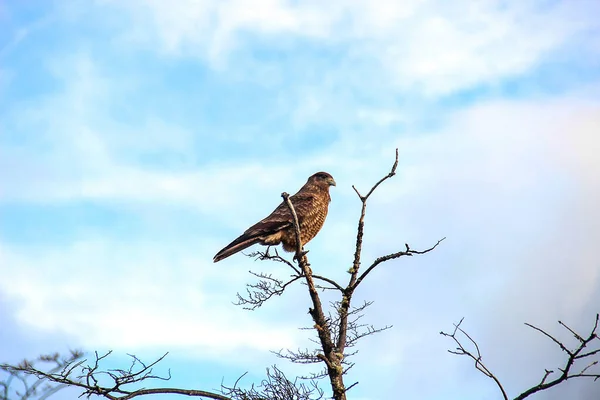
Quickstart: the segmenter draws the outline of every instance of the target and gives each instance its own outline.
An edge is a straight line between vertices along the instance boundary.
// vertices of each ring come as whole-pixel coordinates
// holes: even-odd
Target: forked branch
[[[24,371],[42,368],[47,369],[48,373],[54,374],[63,371],[69,370],[71,365],[76,365],[78,360],[82,357],[82,353],[77,350],[72,350],[67,357],[63,357],[57,353],[46,355],[42,355],[33,360],[24,360],[14,368],[12,365],[4,364],[0,365],[0,370],[6,373],[5,380],[0,372],[0,400],[10,400],[14,398],[19,398],[23,400],[37,398],[42,399],[46,399],[65,387],[65,385],[59,384],[53,384],[40,379],[29,379],[32,375]]]
[[[365,196],[361,195],[357,188],[353,185],[352,187],[357,194],[362,203],[361,213],[359,219],[357,232],[356,245],[353,264],[351,271],[351,280],[349,286],[354,286],[356,279],[356,275],[360,265],[364,232],[364,217],[365,219],[367,201],[370,196],[381,183],[395,175],[398,164],[398,150],[396,147],[395,154],[395,160],[389,173],[378,181],[369,191]]]
[[[351,268],[349,269],[350,277],[348,284],[343,293],[338,312],[340,316],[338,323],[339,334],[337,338],[336,345],[337,351],[343,354],[348,342],[348,318],[353,294],[358,286],[374,268],[384,262],[404,256],[411,256],[417,254],[424,254],[436,248],[443,239],[439,240],[435,245],[428,249],[423,251],[412,250],[406,243],[406,251],[402,251],[386,255],[378,258],[359,276],[361,262],[364,230],[364,224],[368,199],[383,182],[395,176],[399,161],[398,150],[396,147],[394,162],[389,172],[374,184],[364,197],[353,184],[353,187],[361,202],[361,211],[358,223],[355,250],[353,263]],[[373,333],[378,332],[375,329]]]
[[[568,380],[575,378],[591,378],[595,382],[600,380],[600,370],[598,369],[599,359],[591,360],[592,357],[600,353],[600,340],[597,333],[600,314],[596,314],[594,325],[587,337],[579,334],[562,322],[558,321],[559,325],[563,327],[579,341],[579,345],[573,349],[569,349],[566,345],[545,331],[528,323],[524,324],[550,338],[562,351],[567,353],[568,357],[563,367],[559,368],[560,374],[553,379],[547,380],[556,371],[550,370],[546,370],[543,378],[539,384],[525,391],[515,398],[515,400],[521,400],[526,398],[535,393],[548,389]],[[584,359],[588,361],[578,368],[579,372],[575,372],[577,362]],[[588,349],[592,346],[598,347],[586,352],[583,351]]]
[[[544,330],[526,322],[525,325],[541,333],[552,341],[564,352],[569,356],[562,367],[557,369],[561,373],[553,379],[550,378],[557,372],[553,370],[545,369],[541,381],[536,385],[522,392],[513,400],[522,400],[534,394],[551,388],[573,378],[591,378],[594,382],[600,380],[599,360],[591,358],[600,354],[600,340],[597,333],[599,321],[599,317],[597,313],[593,327],[588,335],[580,335],[561,321],[558,323],[579,341],[578,346],[570,350],[564,343]],[[500,382],[483,363],[481,353],[478,345],[460,326],[463,321],[462,318],[451,334],[440,332],[444,336],[452,338],[457,345],[456,350],[447,350],[453,354],[467,356],[475,361],[475,367],[485,375],[493,379],[501,391],[504,399],[508,400],[508,397]],[[470,351],[462,344],[459,333],[466,337],[476,351]],[[575,364],[582,359],[589,360],[577,368]]]
[[[282,295],[287,287],[302,277],[301,275],[297,275],[293,276],[285,282],[272,276],[273,275],[262,273],[249,272],[260,279],[257,283],[247,284],[246,292],[247,292],[246,296],[237,293],[237,302],[233,303],[236,305],[241,305],[248,310],[253,310],[260,307],[268,300],[273,297]]]
[[[498,387],[502,394],[504,400],[508,400],[507,393],[498,379],[484,364],[482,360],[482,356],[478,345],[460,326],[464,319],[464,318],[454,325],[454,329],[451,334],[443,332],[440,332],[441,335],[452,338],[458,347],[454,350],[448,350],[448,352],[457,355],[466,356],[472,359],[475,363],[475,368],[481,372],[487,377],[492,379]],[[459,332],[463,335],[471,342],[475,349],[475,353],[466,349],[457,335]]]
[[[394,253],[379,257],[373,261],[373,262],[359,277],[354,284],[353,289],[355,289],[364,279],[370,272],[380,264],[387,261],[399,258],[403,256],[409,256],[425,254],[433,250],[445,239],[445,237],[439,240],[438,240],[436,244],[429,248],[425,250],[421,251],[411,249],[408,244],[405,244],[406,250]]]
[[[145,364],[134,355],[130,355],[132,362],[128,369],[102,369],[99,364],[113,352],[109,351],[101,356],[96,351],[91,363],[85,364],[87,360],[79,360],[73,359],[64,363],[60,369],[53,369],[46,371],[36,368],[34,363],[26,361],[18,365],[2,364],[0,368],[12,374],[20,374],[37,378],[37,382],[75,387],[81,389],[80,397],[84,396],[88,397],[93,396],[103,397],[110,400],[127,400],[141,396],[155,394],[173,394],[217,400],[234,400],[236,399],[216,393],[200,390],[172,388],[133,389],[129,386],[142,382],[146,383],[153,380],[170,380],[170,372],[165,376],[156,375],[153,371],[154,366],[164,359],[166,354],[149,364]]]

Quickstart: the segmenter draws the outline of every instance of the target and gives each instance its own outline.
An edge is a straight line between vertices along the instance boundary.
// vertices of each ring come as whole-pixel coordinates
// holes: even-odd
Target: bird
[[[287,204],[284,200],[270,215],[250,227],[241,235],[217,253],[213,259],[215,263],[224,259],[255,244],[270,246],[282,244],[285,251],[291,252],[296,250],[296,237],[293,217]],[[303,246],[316,236],[324,224],[328,211],[328,207],[331,200],[329,190],[331,186],[337,186],[334,179],[328,172],[317,172],[309,177],[307,181],[297,193],[289,197],[297,215],[300,232],[300,241]]]

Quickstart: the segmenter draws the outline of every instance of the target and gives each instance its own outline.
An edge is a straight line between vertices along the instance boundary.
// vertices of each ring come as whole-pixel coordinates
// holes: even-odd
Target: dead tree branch
[[[250,257],[253,257],[258,260],[268,260],[283,263],[287,265],[295,271],[292,277],[301,276],[303,273],[289,261],[283,257],[278,253],[277,249],[275,249],[275,255],[269,254],[269,249],[264,252],[260,251],[256,251],[247,255]],[[344,289],[341,285],[332,279],[323,276],[312,274],[313,279],[319,280],[328,283],[332,287],[324,289],[333,289],[343,291]],[[252,274],[257,275],[252,272]]]
[[[354,185],[352,187],[358,196],[362,204],[357,230],[356,243],[353,264],[349,271],[350,277],[348,284],[344,290],[342,298],[337,311],[339,316],[337,323],[338,331],[336,343],[336,349],[338,353],[343,354],[345,349],[348,345],[348,335],[350,310],[352,297],[357,287],[375,267],[384,262],[393,259],[406,255],[411,256],[414,254],[424,254],[435,249],[443,239],[439,241],[432,247],[424,251],[416,251],[412,250],[406,245],[406,251],[391,254],[377,258],[369,268],[360,276],[359,273],[361,261],[364,231],[364,224],[367,206],[367,201],[377,188],[385,181],[395,176],[398,163],[398,149],[396,149],[394,162],[389,173],[383,177],[373,185],[366,195],[363,196]],[[353,343],[359,338],[381,331],[373,328],[372,332],[365,335],[354,335]]]
[[[258,385],[253,385],[248,389],[240,388],[239,383],[246,373],[239,377],[231,387],[221,382],[220,393],[200,390],[173,388],[144,388],[139,386],[154,380],[169,380],[171,376],[170,371],[164,376],[153,373],[153,368],[165,358],[167,353],[148,365],[134,355],[129,355],[131,363],[127,369],[105,369],[100,366],[113,352],[109,352],[101,355],[96,352],[90,363],[86,359],[80,360],[82,353],[72,351],[70,357],[63,359],[57,354],[49,356],[43,356],[33,361],[24,361],[18,365],[1,364],[0,369],[9,373],[9,379],[0,382],[0,400],[31,400],[38,394],[38,400],[46,399],[60,388],[69,386],[81,389],[80,397],[101,397],[111,400],[126,400],[141,396],[160,394],[168,394],[219,400],[318,400],[323,398],[323,392],[315,380],[305,383],[299,383],[297,378],[293,381],[288,379],[283,372],[275,366],[271,369],[267,368],[267,377]],[[24,391],[10,390],[12,379],[24,380],[25,384]],[[57,365],[48,371],[35,367],[40,362],[49,362]],[[28,384],[30,377],[37,378],[33,384]],[[43,386],[49,388],[40,390]]]
[[[6,373],[7,377],[0,382],[0,400],[11,400],[15,399],[26,400],[31,400],[35,398],[42,400],[49,397],[65,387],[65,385],[57,384],[50,384],[42,380],[36,379],[32,382],[29,374],[17,369],[12,369],[8,364],[1,364],[0,370]],[[24,360],[17,366],[24,369],[27,368],[38,368],[37,365],[43,365],[50,364],[48,373],[56,373],[63,370],[69,365],[74,363],[83,356],[79,350],[72,350],[67,357],[62,357],[57,353],[47,355],[43,355],[33,360]]]
[[[155,394],[173,394],[217,400],[234,400],[236,399],[216,393],[200,390],[173,388],[156,388],[148,389],[144,388],[136,389],[130,388],[131,385],[154,380],[167,380],[171,379],[170,372],[165,376],[156,375],[153,371],[154,366],[164,359],[167,353],[150,364],[146,364],[133,355],[129,355],[133,361],[128,369],[101,369],[100,364],[113,352],[110,351],[100,356],[96,351],[90,364],[85,364],[87,360],[76,360],[81,357],[81,353],[77,353],[77,357],[61,363],[60,368],[56,368],[46,371],[36,368],[34,363],[25,361],[18,365],[2,364],[0,368],[15,376],[20,375],[26,377],[32,376],[38,378],[37,383],[46,383],[74,387],[81,389],[80,397],[89,397],[94,396],[103,397],[110,400],[127,400],[141,396]]]
[[[238,293],[236,305],[243,305],[245,309],[252,310],[260,307],[268,300],[274,296],[280,296],[290,284],[301,278],[301,275],[297,275],[285,282],[279,279],[273,277],[269,274],[249,272],[260,279],[257,283],[247,285],[247,296],[245,297]]]
[[[475,361],[475,368],[494,381],[500,390],[504,400],[509,400],[505,390],[500,382],[497,378],[482,362],[482,356],[478,345],[460,326],[464,319],[464,318],[459,321],[459,323],[454,325],[454,329],[452,334],[440,332],[441,335],[452,338],[457,346],[456,350],[448,350],[448,352],[457,355],[463,355],[468,357]],[[457,335],[460,331],[473,345],[475,348],[475,354],[474,354],[465,348],[459,339]]]
[[[275,255],[269,253],[269,247],[265,252],[259,251],[253,252],[247,255],[261,261],[267,260],[285,264],[291,268],[294,272],[286,280],[275,278],[272,274],[258,273],[251,271],[248,272],[260,279],[257,283],[251,283],[246,285],[246,294],[243,295],[238,292],[236,295],[237,299],[233,304],[243,306],[244,309],[250,310],[254,310],[260,307],[267,301],[275,296],[281,296],[287,287],[296,281],[304,277],[304,272],[279,254],[275,248]],[[313,280],[317,280],[325,283],[328,285],[315,285],[316,289],[327,290],[335,290],[343,292],[344,288],[332,279],[318,275],[312,275]]]
[[[438,240],[436,244],[429,248],[425,250],[421,251],[410,249],[409,245],[405,243],[406,250],[394,253],[379,257],[376,259],[374,261],[356,280],[353,286],[354,290],[372,270],[380,264],[384,262],[404,256],[411,256],[416,255],[425,254],[433,250],[445,239],[445,237],[439,240]]]
[[[561,342],[545,331],[528,323],[526,325],[540,332],[555,342],[560,349],[567,353],[568,357],[563,367],[558,369],[562,373],[554,379],[547,381],[547,378],[555,372],[552,370],[546,370],[545,374],[541,382],[537,385],[525,391],[515,398],[515,400],[522,400],[533,394],[553,387],[569,379],[578,378],[592,378],[594,382],[600,380],[600,371],[596,368],[594,373],[588,373],[589,369],[598,365],[599,360],[589,361],[584,367],[579,369],[579,372],[573,372],[576,362],[583,359],[591,360],[588,358],[595,355],[600,352],[600,348],[585,353],[584,350],[589,349],[590,345],[600,346],[600,341],[597,332],[599,321],[599,314],[596,314],[594,325],[590,333],[586,338],[580,335],[561,321],[557,322],[567,330],[579,341],[579,345],[575,349],[570,350]]]
[[[568,355],[566,362],[562,368],[558,368],[561,374],[552,379],[548,379],[557,372],[553,370],[545,369],[541,381],[536,385],[526,390],[513,399],[516,400],[522,400],[538,392],[549,389],[570,379],[577,378],[591,378],[594,382],[600,379],[600,371],[596,368],[593,373],[590,370],[599,364],[599,360],[592,360],[577,369],[580,372],[574,372],[577,361],[584,359],[590,360],[590,358],[600,353],[600,348],[589,349],[593,345],[600,346],[600,340],[597,333],[599,321],[599,316],[597,313],[594,324],[589,335],[585,336],[579,334],[559,320],[559,324],[578,340],[579,345],[573,349],[569,349],[564,343],[544,330],[526,322],[525,325],[541,333],[552,341],[564,352]],[[504,399],[508,400],[508,396],[500,382],[482,362],[482,356],[478,345],[460,326],[464,319],[461,319],[459,323],[455,324],[455,328],[452,334],[440,332],[443,336],[452,338],[458,347],[454,350],[448,350],[450,353],[458,355],[465,355],[474,360],[476,368],[485,375],[493,379],[501,391]],[[475,349],[475,353],[467,350],[458,337],[458,333],[460,333],[469,340]],[[584,352],[585,349],[591,350]]]
[[[282,371],[273,365],[272,370],[267,367],[267,376],[258,386],[252,385],[250,389],[243,389],[238,387],[238,383],[243,376],[239,378],[231,388],[222,384],[222,392],[233,399],[246,400],[318,400],[323,398],[323,390],[318,387],[318,383],[313,379],[307,384],[298,381],[298,377],[293,381],[289,380]]]
[[[256,260],[268,260],[283,263],[288,266],[293,270],[295,275],[300,275],[301,271],[292,263],[283,257],[279,255],[279,254],[276,248],[274,250],[275,254],[273,255],[270,254],[270,245],[265,252],[260,251],[255,251],[246,255],[253,258]]]

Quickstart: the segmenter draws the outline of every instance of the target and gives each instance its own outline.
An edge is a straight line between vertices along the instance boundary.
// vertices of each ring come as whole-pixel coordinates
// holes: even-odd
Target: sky
[[[213,254],[278,205],[281,192],[295,193],[312,173],[325,170],[337,180],[324,229],[307,247],[312,270],[343,282],[351,265],[360,206],[352,185],[364,192],[388,171],[399,148],[398,174],[378,189],[369,201],[365,230],[364,263],[409,245],[422,250],[447,237],[433,253],[389,262],[375,269],[356,294],[356,303],[373,300],[364,320],[377,326],[393,325],[393,329],[362,340],[346,383],[361,382],[349,392],[350,399],[500,399],[499,390],[466,359],[448,354],[453,342],[439,335],[464,317],[463,327],[479,342],[486,363],[513,397],[539,382],[545,370],[560,367],[565,357],[551,341],[523,325],[530,322],[568,342],[572,339],[557,323],[558,319],[587,334],[600,307],[600,259],[596,253],[600,235],[600,9],[596,0],[370,1],[215,0],[0,1],[0,360],[12,362],[50,352],[113,350],[112,366],[128,366],[127,352],[149,361],[170,352],[161,365],[175,377],[168,385],[211,390],[250,371],[242,383],[258,382],[273,363],[291,376],[312,371],[276,358],[270,351],[311,346],[307,335],[309,298],[300,284],[252,313],[231,304],[253,279],[248,270],[288,276],[280,264],[260,263],[239,254],[214,265]],[[542,400],[599,399],[600,382],[573,380],[534,398]],[[73,393],[61,392],[56,400],[73,398]]]

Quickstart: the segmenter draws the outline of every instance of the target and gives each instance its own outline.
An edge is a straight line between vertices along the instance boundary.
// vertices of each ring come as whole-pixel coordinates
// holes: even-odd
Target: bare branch
[[[398,148],[396,148],[395,153],[395,161],[389,173],[378,181],[370,190],[367,194],[366,196],[361,196],[359,192],[354,186],[355,185],[352,186],[355,191],[361,200],[361,201],[365,202],[369,197],[381,183],[395,175],[398,164]]]
[[[347,392],[354,387],[359,384],[358,380],[357,382],[355,382],[349,386],[348,387],[346,390],[346,392]]]
[[[247,284],[247,296],[245,297],[237,293],[237,301],[234,305],[244,305],[244,309],[253,310],[260,307],[268,300],[274,296],[280,296],[288,286],[302,277],[301,275],[294,276],[286,282],[276,278],[269,274],[259,273],[249,272],[260,279],[257,283],[251,284]]]
[[[379,257],[361,274],[354,284],[353,288],[356,288],[364,279],[370,272],[380,264],[384,262],[404,256],[412,256],[416,254],[418,255],[427,253],[433,250],[445,239],[445,237],[439,240],[438,240],[436,244],[429,248],[425,250],[421,251],[410,249],[409,245],[405,243],[406,250],[390,254],[385,256]]]
[[[301,364],[314,364],[323,362],[327,364],[329,360],[323,359],[324,356],[317,350],[302,349],[298,349],[295,351],[288,349],[282,349],[278,351],[272,351],[277,357],[288,360],[294,363]]]
[[[268,260],[283,263],[290,267],[294,271],[296,275],[301,275],[301,271],[295,267],[292,263],[283,257],[279,255],[279,254],[276,248],[274,247],[275,255],[271,255],[269,252],[270,247],[267,247],[267,250],[265,252],[257,251],[247,254],[248,257],[256,258],[254,259],[259,260]]]
[[[569,379],[576,378],[591,378],[595,381],[600,379],[600,371],[596,372],[589,372],[592,368],[597,366],[599,362],[598,360],[591,361],[586,365],[577,373],[573,372],[575,362],[579,359],[590,357],[599,353],[600,349],[594,350],[583,354],[583,350],[593,342],[598,343],[599,339],[596,332],[598,327],[599,317],[597,313],[594,326],[587,337],[580,335],[560,321],[559,324],[564,327],[579,341],[579,345],[573,350],[569,349],[558,339],[542,329],[528,323],[524,324],[549,338],[563,351],[568,355],[568,357],[563,367],[558,369],[561,373],[557,376],[554,370],[545,369],[544,375],[539,383],[518,395],[514,400],[522,400],[536,393],[553,387]],[[507,400],[506,394],[498,379],[482,364],[480,350],[478,344],[460,327],[462,320],[456,325],[452,334],[440,332],[444,336],[452,338],[458,347],[454,350],[448,350],[450,353],[458,355],[465,355],[474,360],[476,368],[487,376],[493,379],[502,392],[505,400]],[[475,348],[475,354],[467,350],[458,338],[457,333],[464,335],[472,344]],[[551,376],[556,376],[554,379],[550,379]]]
[[[576,339],[583,343],[585,340],[579,335],[575,332],[569,327],[561,321],[559,319],[558,323],[561,325],[570,332],[571,332]],[[597,326],[593,328],[595,330]]]
[[[316,381],[310,381],[309,384],[302,383],[298,383],[298,377],[293,381],[289,380],[282,371],[274,365],[272,371],[267,368],[267,377],[256,388],[254,385],[248,390],[241,389],[237,386],[243,375],[235,382],[233,387],[222,386],[223,393],[235,399],[244,400],[318,400],[323,398],[324,393],[318,386]]]
[[[9,400],[13,398],[13,395],[23,400],[32,398],[39,395],[38,399],[43,400],[65,387],[65,385],[57,384],[50,384],[42,380],[36,379],[31,382],[30,375],[19,370],[11,369],[12,366],[7,364],[0,364],[0,371],[4,371],[8,376],[5,381],[0,381],[0,400]],[[79,350],[71,350],[68,356],[62,357],[57,353],[46,355],[42,355],[33,360],[24,360],[17,366],[21,368],[44,368],[45,364],[50,364],[48,373],[56,373],[65,369],[68,365],[73,364],[83,355]]]
[[[545,369],[545,373],[539,385],[543,385],[548,377],[548,376],[554,372],[553,370],[549,370]]]
[[[315,274],[312,275],[313,279],[315,279],[320,280],[324,282],[328,283],[333,286],[331,289],[335,289],[341,291],[339,292],[343,292],[344,290],[344,288],[336,282],[334,280],[318,275],[313,275]]]
[[[581,369],[580,373],[573,373],[572,371],[577,360],[589,357],[599,353],[600,349],[594,350],[587,353],[582,353],[592,342],[596,343],[600,342],[597,333],[599,319],[599,315],[596,314],[594,325],[590,333],[586,338],[580,335],[559,320],[558,323],[565,328],[579,341],[579,345],[574,350],[570,350],[560,341],[545,331],[530,324],[526,323],[526,325],[541,333],[552,340],[560,349],[569,355],[563,367],[559,369],[562,373],[554,379],[549,381],[546,378],[552,373],[547,371],[543,380],[537,385],[525,391],[515,398],[515,400],[521,400],[526,398],[535,393],[548,389],[572,378],[591,378],[595,381],[600,380],[600,370],[596,373],[587,373],[589,369],[598,365],[598,360],[593,361]]]
[[[497,378],[483,363],[481,354],[477,344],[460,326],[465,318],[462,318],[455,326],[454,330],[451,334],[443,332],[440,332],[441,335],[452,338],[458,347],[454,351],[450,350],[447,351],[456,355],[463,355],[468,357],[475,361],[475,367],[486,376],[490,378],[495,382],[502,394],[504,400],[509,400],[505,390],[500,382]],[[457,335],[458,332],[462,333],[475,347],[476,355],[465,348],[459,339]]]
[[[557,344],[561,349],[562,350],[571,356],[572,356],[572,354],[562,343],[552,336],[543,330],[535,326],[528,323],[523,323],[527,326],[535,330],[536,330],[549,338]]]
[[[395,160],[389,173],[378,181],[369,191],[365,196],[361,195],[357,188],[353,185],[352,187],[357,194],[362,203],[360,216],[358,223],[355,250],[353,264],[349,271],[350,275],[350,279],[347,287],[343,292],[342,299],[339,306],[338,311],[339,318],[337,322],[337,327],[336,350],[338,354],[343,354],[348,342],[348,316],[353,294],[356,287],[361,260],[362,248],[364,232],[364,221],[366,213],[367,200],[370,196],[381,183],[395,175],[398,162],[398,150],[396,147],[395,154]]]
[[[578,359],[587,357],[595,355],[600,353],[600,349],[596,349],[598,350],[591,351],[587,353],[580,354],[575,357],[575,359]]]
[[[84,396],[89,397],[94,395],[111,400],[127,400],[140,396],[155,394],[175,394],[217,400],[235,400],[235,399],[216,393],[200,390],[173,388],[129,389],[127,385],[154,380],[170,380],[170,373],[166,378],[153,374],[153,367],[164,358],[166,354],[147,365],[131,354],[132,363],[129,369],[101,370],[100,365],[101,361],[108,357],[113,352],[109,351],[101,356],[95,351],[93,362],[87,365],[82,364],[87,360],[76,362],[75,360],[81,357],[81,353],[74,353],[73,357],[55,368],[46,372],[35,367],[34,362],[25,361],[16,366],[6,364],[0,365],[1,369],[18,376],[31,376],[38,379],[36,383],[48,383],[80,388],[82,392],[80,397]],[[100,376],[108,378],[108,385],[100,384]]]
[[[299,262],[301,262],[301,259],[305,256],[306,252],[304,252],[303,247],[301,240],[301,236],[299,222],[294,206],[289,198],[289,193],[283,192],[281,196],[286,203],[292,215],[296,241],[296,247],[297,245],[295,259]]]
[[[378,181],[370,190],[366,196],[362,196],[359,192],[354,185],[352,186],[362,203],[362,207],[361,212],[359,219],[357,233],[356,246],[353,264],[351,271],[352,274],[356,274],[360,265],[360,261],[362,249],[362,244],[364,232],[364,220],[366,212],[366,204],[367,200],[374,191],[381,183],[390,178],[394,176],[398,163],[398,150],[396,147],[396,155],[394,163],[390,172],[385,176]],[[352,285],[348,286],[354,286],[352,281]]]

